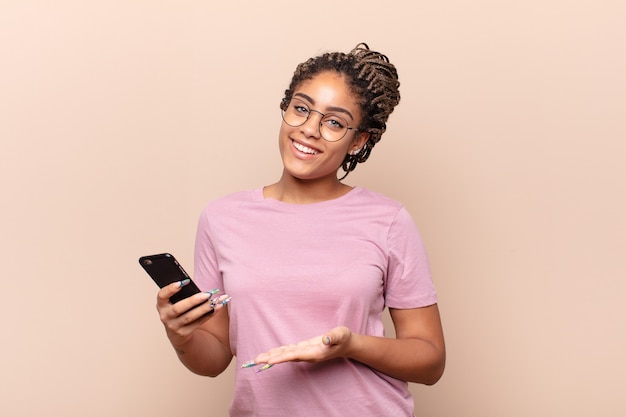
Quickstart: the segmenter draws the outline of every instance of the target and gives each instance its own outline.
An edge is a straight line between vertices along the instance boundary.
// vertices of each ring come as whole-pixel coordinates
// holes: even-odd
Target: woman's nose
[[[308,136],[318,138],[321,136],[321,131],[320,133],[321,125],[321,121],[323,117],[323,114],[315,110],[311,110],[308,118],[305,122],[301,127],[301,130]]]

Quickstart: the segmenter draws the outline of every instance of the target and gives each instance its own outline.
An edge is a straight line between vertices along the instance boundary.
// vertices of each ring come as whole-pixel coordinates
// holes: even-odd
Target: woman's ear
[[[361,150],[365,145],[368,140],[369,140],[370,134],[369,132],[359,132],[357,136],[353,139],[353,146],[350,151],[350,152],[357,151]]]

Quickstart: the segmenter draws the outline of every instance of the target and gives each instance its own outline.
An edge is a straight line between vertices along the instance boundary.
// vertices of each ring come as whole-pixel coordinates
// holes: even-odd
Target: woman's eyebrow
[[[350,119],[354,120],[354,118],[352,114],[346,109],[341,107],[331,106],[327,108],[327,111],[344,113],[350,117]],[[315,105],[315,100],[309,96],[303,93],[299,92],[294,94],[294,97],[300,97],[304,99],[313,105]]]

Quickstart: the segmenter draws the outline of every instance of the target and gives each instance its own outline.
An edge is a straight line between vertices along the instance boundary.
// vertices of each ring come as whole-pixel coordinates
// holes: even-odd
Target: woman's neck
[[[270,198],[288,203],[297,204],[307,204],[331,200],[338,198],[348,193],[353,188],[336,179],[320,180],[300,180],[284,173],[279,181],[264,188],[263,193],[265,198]]]

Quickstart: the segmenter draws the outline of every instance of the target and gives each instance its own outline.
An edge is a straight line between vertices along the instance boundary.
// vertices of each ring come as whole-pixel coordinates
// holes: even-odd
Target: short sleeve
[[[223,288],[223,283],[221,278],[221,274],[219,270],[217,256],[211,240],[210,225],[208,219],[207,208],[201,214],[198,223],[196,235],[194,259],[194,280],[198,286],[203,291],[208,291],[215,288]]]
[[[388,241],[388,264],[385,285],[385,302],[388,307],[402,309],[417,308],[431,305],[437,303],[437,294],[432,279],[427,253],[420,234],[411,216],[405,208],[401,207],[389,230]]]

